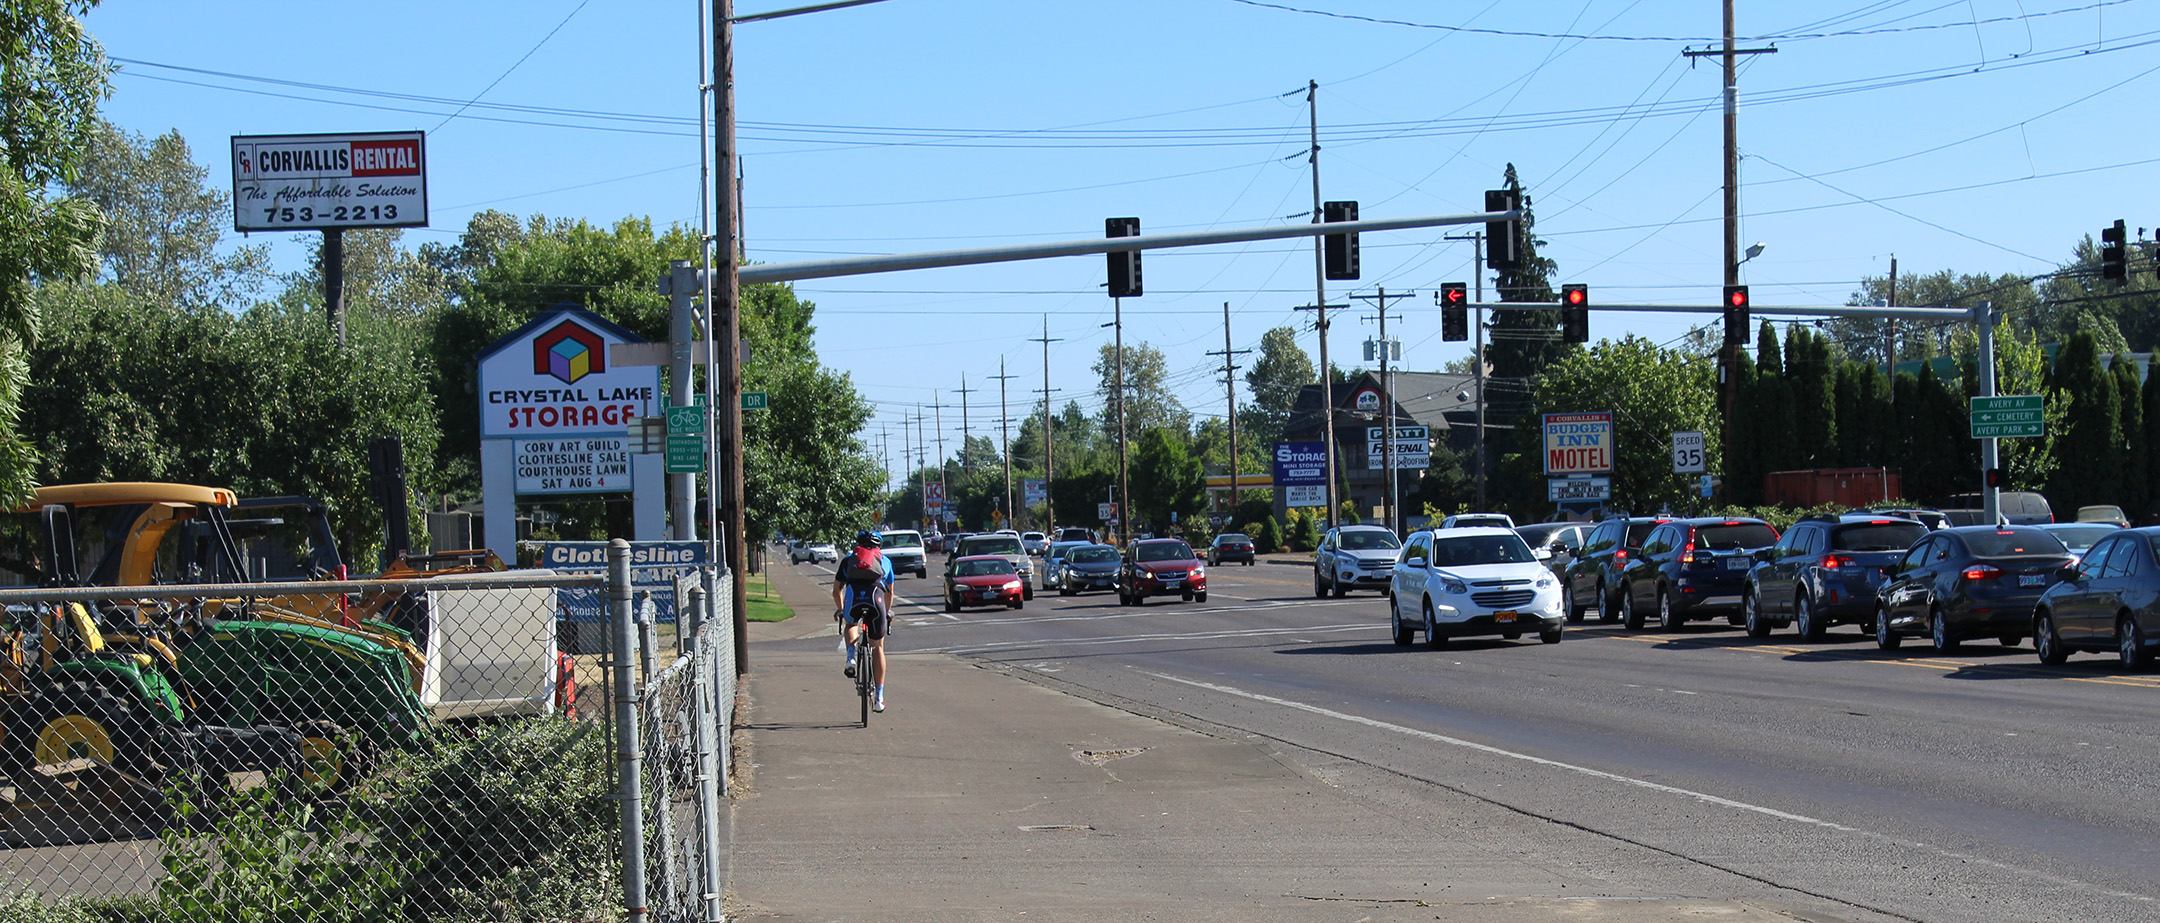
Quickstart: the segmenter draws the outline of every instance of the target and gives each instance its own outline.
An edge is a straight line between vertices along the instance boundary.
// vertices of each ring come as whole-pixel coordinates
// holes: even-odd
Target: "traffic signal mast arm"
[[[1108,238],[1097,238],[996,247],[842,258],[827,260],[745,265],[737,272],[742,285],[919,269],[1129,251],[1338,234],[1350,234],[1496,222],[1517,222],[1523,217],[1520,209],[1505,212],[1315,223]]]
[[[1777,306],[1754,304],[1749,308],[1753,314],[1764,315],[1818,317],[1879,317],[1914,319],[1970,321],[1975,317],[1973,309],[1937,307],[1881,307],[1838,305],[1812,306]],[[1615,312],[1723,314],[1724,304],[1606,304],[1591,304],[1591,310]],[[1472,302],[1468,308],[1561,311],[1567,306],[1559,301],[1545,302]]]

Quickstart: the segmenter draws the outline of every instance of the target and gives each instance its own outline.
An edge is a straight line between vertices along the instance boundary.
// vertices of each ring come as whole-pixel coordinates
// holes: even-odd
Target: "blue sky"
[[[1305,84],[1317,80],[1322,197],[1358,200],[1367,219],[1473,212],[1512,162],[1526,184],[1559,281],[1588,283],[1597,304],[1715,302],[1721,280],[1719,68],[1682,53],[1712,47],[1721,28],[1717,1],[1102,0],[1098,2],[889,0],[874,5],[738,26],[736,73],[749,256],[760,263],[1099,237],[1104,217],[1138,215],[1147,233],[1303,222],[1311,204]],[[1742,271],[1758,305],[1843,303],[1865,278],[1889,271],[2045,273],[2112,220],[2160,226],[2152,179],[2160,160],[2151,102],[2160,86],[2160,2],[2149,0],[1840,0],[1834,3],[1739,3],[1741,46],[1779,49],[1745,59],[1739,76],[1743,243],[1766,246]],[[694,224],[699,216],[700,3],[689,0],[376,1],[365,4],[107,0],[86,21],[121,67],[106,117],[146,136],[178,128],[221,186],[230,134],[427,130],[432,228],[407,232],[407,242],[450,241],[479,208],[608,222],[627,215]],[[1056,399],[1097,408],[1089,366],[1110,335],[1101,256],[805,281],[797,291],[819,305],[819,350],[880,408],[869,435],[938,400],[953,450],[964,375],[974,433],[995,429],[999,359],[1005,360],[1015,417],[1042,386],[1045,316]],[[1280,240],[1146,255],[1145,297],[1124,302],[1126,340],[1162,349],[1177,393],[1196,414],[1221,413],[1222,308],[1229,303],[1234,345],[1249,349],[1269,327],[1297,325],[1310,352],[1311,245]],[[1468,350],[1441,340],[1431,290],[1474,275],[1470,247],[1437,230],[1365,235],[1361,281],[1328,283],[1330,304],[1379,289],[1414,292],[1391,323],[1409,369],[1436,369]],[[1677,341],[1686,317],[1598,312],[1591,335]],[[1371,332],[1369,301],[1336,317],[1329,350],[1347,368]],[[305,249],[277,238],[279,268],[296,269]],[[738,2],[738,15],[806,4]]]

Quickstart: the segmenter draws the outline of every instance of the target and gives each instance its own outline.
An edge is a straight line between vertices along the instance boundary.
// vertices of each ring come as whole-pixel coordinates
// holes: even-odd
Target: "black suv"
[[[1658,614],[1660,627],[1670,631],[1689,621],[1719,612],[1726,612],[1729,623],[1741,625],[1743,594],[1749,573],[1756,562],[1754,551],[1775,545],[1780,535],[1776,529],[1759,519],[1717,518],[1674,519],[1657,525],[1622,570],[1619,592],[1626,627],[1631,630],[1642,628],[1646,606]]]
[[[1569,621],[1581,622],[1585,610],[1596,608],[1603,622],[1618,621],[1621,611],[1617,590],[1628,559],[1635,554],[1654,527],[1666,519],[1654,517],[1620,517],[1602,521],[1592,529],[1579,548],[1564,549],[1572,558],[1563,575],[1564,605]]]
[[[1802,641],[1820,641],[1828,627],[1840,624],[1856,624],[1871,632],[1877,593],[1907,549],[1930,532],[1926,525],[1918,521],[1874,513],[1853,513],[1838,517],[1813,516],[1795,524],[1773,547],[1755,555],[1760,562],[1750,571],[1745,589],[1744,620],[1750,637],[1767,637],[1774,629],[1795,624]]]

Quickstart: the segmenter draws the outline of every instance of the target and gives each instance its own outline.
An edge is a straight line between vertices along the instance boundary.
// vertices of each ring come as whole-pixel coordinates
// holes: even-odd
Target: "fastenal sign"
[[[428,222],[423,132],[242,136],[231,137],[234,229],[242,232],[425,226]]]
[[[1614,462],[1613,415],[1610,411],[1591,413],[1547,414],[1543,416],[1544,470],[1550,476],[1581,474],[1611,474]]]
[[[483,438],[623,437],[636,418],[660,414],[660,369],[656,366],[612,367],[607,360],[609,344],[645,341],[624,329],[576,305],[564,304],[544,313],[483,351],[478,358],[480,434]]]

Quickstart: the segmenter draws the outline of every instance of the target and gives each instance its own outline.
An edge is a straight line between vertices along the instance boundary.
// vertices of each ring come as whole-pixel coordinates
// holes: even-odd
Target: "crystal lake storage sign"
[[[242,232],[425,226],[428,222],[425,165],[425,140],[423,132],[246,136],[231,137],[232,157],[234,228]]]
[[[615,492],[633,489],[628,430],[638,418],[661,413],[660,369],[655,366],[612,367],[607,358],[610,345],[646,341],[574,304],[553,308],[483,352],[478,360],[479,409],[482,439],[512,439],[517,494]]]

